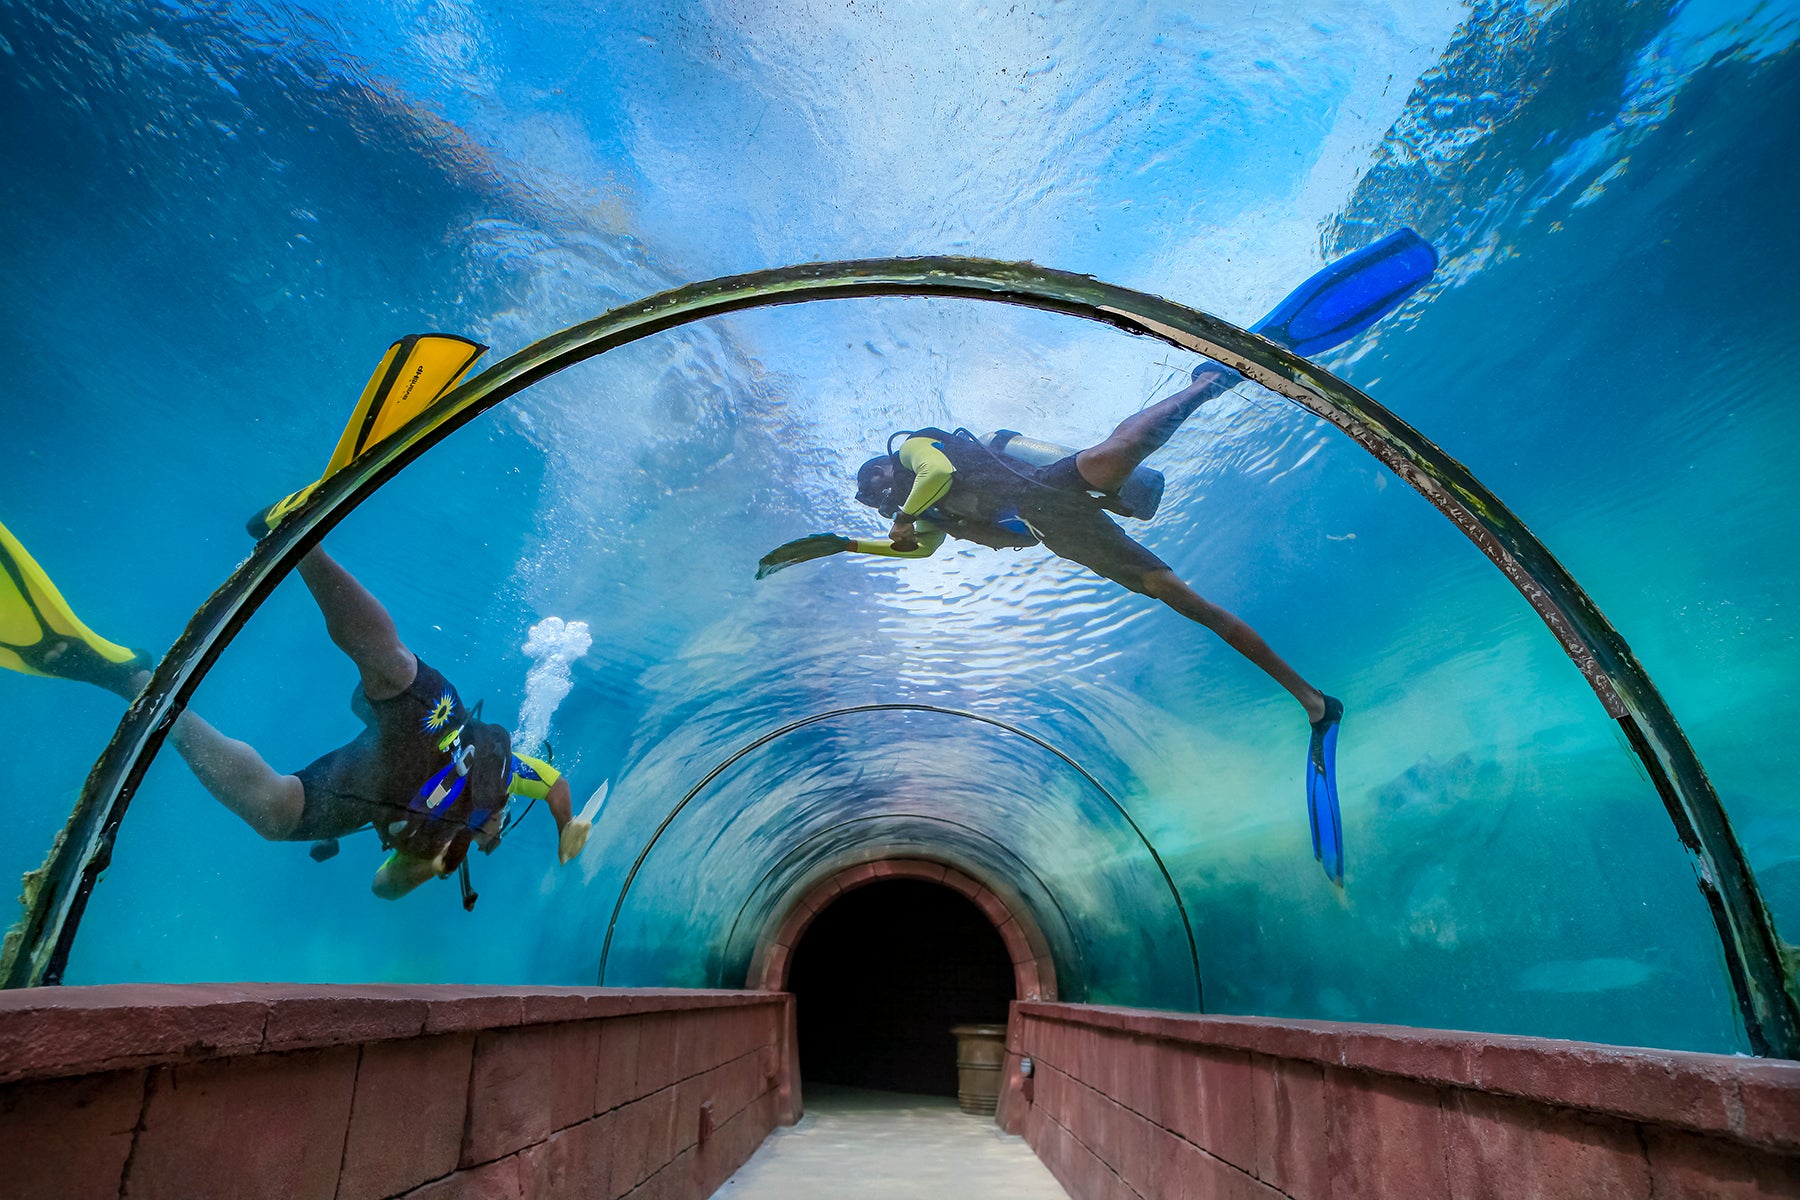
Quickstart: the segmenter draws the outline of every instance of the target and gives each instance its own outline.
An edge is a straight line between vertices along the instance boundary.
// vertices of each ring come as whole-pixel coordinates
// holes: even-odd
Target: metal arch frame
[[[733,765],[763,747],[801,729],[844,716],[876,712],[927,712],[980,722],[1029,741],[1057,757],[1111,803],[1143,845],[1166,883],[1181,920],[1190,952],[1195,990],[1195,1011],[1203,1011],[1203,990],[1195,937],[1182,894],[1155,847],[1118,799],[1081,765],[1050,742],[999,719],[963,710],[921,703],[895,702],[859,705],[827,710],[787,723],[752,740],[712,767],[667,813],[636,858],[622,884],[608,924],[596,983],[603,986],[615,928],[634,881],[657,842],[687,805]]]
[[[1000,854],[1010,859],[1043,890],[1068,936],[1079,965],[1083,982],[1087,979],[1086,954],[1074,926],[1057,895],[1030,866],[1007,849],[1004,844],[975,828],[946,818],[914,813],[885,813],[853,818],[819,829],[795,845],[763,874],[740,905],[724,944],[726,955],[737,941],[739,929],[752,901],[768,885],[775,874],[815,841],[853,825],[889,820],[912,821],[949,826],[992,844]],[[911,854],[921,858],[944,853],[922,842]],[[948,861],[948,855],[935,861],[966,874],[972,873],[967,866]],[[724,962],[718,976],[723,975]]]
[[[26,912],[0,952],[0,985],[59,982],[91,888],[110,859],[120,820],[171,725],[224,647],[305,553],[358,504],[432,446],[486,410],[560,370],[620,346],[696,320],[761,306],[869,296],[945,296],[1011,303],[1110,324],[1223,362],[1340,428],[1439,509],[1506,575],[1552,632],[1642,761],[1690,857],[1713,920],[1748,1041],[1756,1054],[1800,1057],[1800,987],[1786,969],[1782,944],[1720,799],[1670,708],[1624,641],[1570,574],[1512,512],[1459,462],[1359,390],[1278,346],[1196,309],[1084,276],[1021,263],[958,257],[880,259],[780,268],[687,285],[618,308],[534,343],[450,391],[391,437],[327,480],[275,530],[198,610],[98,757],[69,820],[42,867],[28,878]]]

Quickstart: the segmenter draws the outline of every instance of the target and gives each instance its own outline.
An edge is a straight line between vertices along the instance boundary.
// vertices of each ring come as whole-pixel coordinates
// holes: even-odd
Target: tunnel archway
[[[200,609],[164,657],[96,762],[64,831],[32,884],[23,918],[0,951],[0,979],[7,987],[60,982],[88,897],[110,860],[120,821],[171,726],[223,649],[286,574],[343,516],[428,449],[487,409],[576,362],[691,321],[760,306],[883,295],[930,295],[1012,303],[1105,323],[1216,359],[1337,426],[1444,514],[1503,572],[1543,621],[1620,729],[1664,803],[1712,916],[1728,975],[1753,1053],[1792,1056],[1800,1052],[1800,1000],[1784,963],[1780,938],[1717,792],[1662,694],[1587,593],[1509,508],[1456,460],[1372,399],[1298,356],[1198,310],[1088,277],[1028,265],[951,256],[819,264],[762,271],[674,288],[541,339],[447,392],[395,434],[320,483],[309,499],[278,525]]]
[[[892,877],[841,895],[814,917],[793,954],[788,986],[795,996],[799,1061],[802,1081],[917,1094],[955,1096],[958,1087],[952,1026],[1005,1023],[1015,994],[1012,960],[996,928],[970,899],[942,884],[916,878]]]
[[[982,913],[1001,939],[1013,973],[1013,994],[1018,999],[1056,1001],[1059,997],[1056,967],[1044,935],[1034,914],[997,880],[992,887],[957,868],[925,858],[894,857],[858,863],[817,879],[811,886],[796,890],[792,902],[782,906],[760,934],[744,986],[767,991],[788,991],[794,952],[817,917],[844,895],[882,881],[906,879],[942,886],[962,895]]]
[[[631,887],[659,840],[688,805],[735,763],[765,746],[807,726],[859,713],[932,712],[1000,730],[1038,746],[1080,777],[1123,819],[1156,866],[1177,912],[1187,944],[1193,975],[1195,1011],[1203,1010],[1204,993],[1198,951],[1189,914],[1178,887],[1156,847],[1119,799],[1097,778],[1052,742],[1017,726],[983,714],[919,703],[875,703],[823,710],[791,721],[754,739],[716,764],[683,796],[676,801],[638,855],[620,887],[602,946],[597,982],[604,986],[614,934]],[[1048,953],[1041,936],[1021,962],[1040,958],[1048,965]],[[1020,976],[1019,995],[1038,999],[1034,983]],[[942,874],[943,867],[928,867],[933,879]],[[750,976],[755,977],[760,958],[754,960]],[[1008,907],[1022,911],[1022,905],[1015,901]],[[898,859],[890,867],[910,860]],[[996,924],[1004,924],[1004,918],[996,918]],[[759,944],[758,955],[767,948]]]

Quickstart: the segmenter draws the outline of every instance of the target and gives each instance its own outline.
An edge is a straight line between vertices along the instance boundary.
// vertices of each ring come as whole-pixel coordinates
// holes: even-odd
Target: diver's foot
[[[1343,833],[1336,778],[1335,753],[1339,727],[1344,711],[1342,703],[1333,697],[1323,696],[1323,714],[1312,725],[1306,768],[1306,793],[1314,854],[1333,883],[1342,887],[1344,874]]]
[[[246,521],[246,530],[253,538],[260,540],[275,528],[288,513],[301,506],[318,486],[316,481],[259,510]]]
[[[591,824],[588,820],[572,819],[562,829],[559,836],[558,852],[560,864],[566,864],[578,856],[587,842],[591,829]]]
[[[130,703],[136,699],[150,682],[156,659],[146,652],[138,651],[133,659],[109,669],[104,676],[90,677],[90,681]]]
[[[125,677],[122,687],[113,690],[129,702],[133,700],[142,693],[149,683],[152,677],[152,670],[139,668]],[[133,662],[141,661],[143,656]]]
[[[1241,373],[1223,364],[1210,359],[1204,359],[1195,366],[1190,375],[1191,384],[1200,382],[1202,376],[1210,374],[1215,376],[1215,386],[1222,391],[1234,386],[1244,380]]]
[[[1307,711],[1310,723],[1315,732],[1323,733],[1325,729],[1340,722],[1344,714],[1344,706],[1342,701],[1320,692],[1318,711],[1316,715],[1312,707],[1308,706]]]

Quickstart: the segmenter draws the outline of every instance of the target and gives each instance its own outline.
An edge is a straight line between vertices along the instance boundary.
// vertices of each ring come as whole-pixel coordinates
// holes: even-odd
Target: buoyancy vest
[[[939,514],[965,522],[990,526],[1022,514],[1029,520],[1033,514],[1073,507],[1088,509],[1101,508],[1100,501],[1084,492],[1050,486],[1039,480],[1039,469],[989,449],[965,432],[948,433],[933,426],[914,431],[910,436],[931,438],[957,471],[949,491],[924,516]]]
[[[928,437],[956,470],[956,478],[945,495],[921,516],[946,516],[980,524],[992,524],[1008,513],[1018,513],[1021,500],[1035,491],[1052,491],[1037,480],[1037,471],[1022,462],[1008,462],[968,434],[949,434],[931,425],[914,431],[906,437]],[[900,480],[896,479],[896,496],[901,494]],[[901,468],[909,478],[912,472]]]
[[[507,800],[512,761],[510,735],[505,727],[480,721],[477,713],[465,708],[454,688],[436,672],[421,670],[405,693],[386,701],[369,702],[359,689],[353,706],[377,736],[382,769],[381,802],[391,816],[374,824],[384,846],[429,861],[443,853],[445,871],[461,863],[476,832]]]

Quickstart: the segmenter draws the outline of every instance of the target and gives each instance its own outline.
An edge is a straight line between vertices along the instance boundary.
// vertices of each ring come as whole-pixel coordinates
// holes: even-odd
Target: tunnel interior
[[[796,949],[788,987],[796,996],[801,1073],[804,1081],[906,1093],[952,1096],[958,1091],[953,1025],[1005,1022],[1015,992],[1013,966],[998,932],[971,900],[940,884],[908,879],[874,883],[846,894],[818,915]]]

